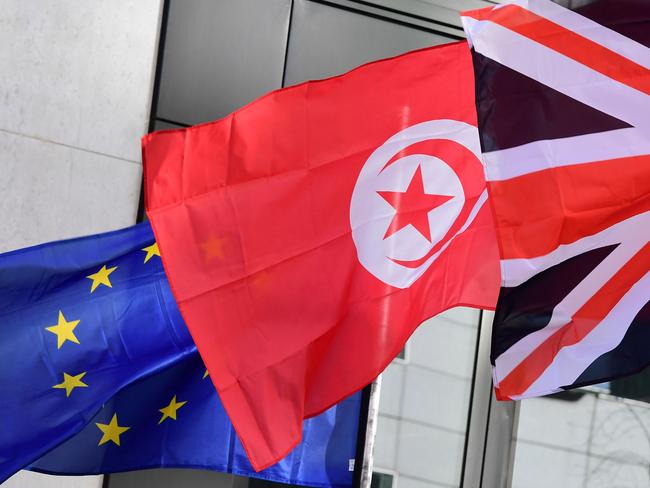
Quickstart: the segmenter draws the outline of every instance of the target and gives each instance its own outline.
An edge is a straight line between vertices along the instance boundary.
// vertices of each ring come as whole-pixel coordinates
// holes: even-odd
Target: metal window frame
[[[366,5],[418,19],[417,18],[458,29],[462,29],[459,13],[462,11],[492,6],[505,0],[351,0],[357,3]]]
[[[449,37],[451,43],[455,40],[461,40],[466,38],[462,27],[434,20],[434,18],[422,16],[375,4],[371,2],[362,0],[303,0],[306,1],[316,3],[363,15],[380,20],[388,21],[392,23],[442,36]]]
[[[491,334],[494,311],[482,311],[480,319],[469,413],[461,484],[463,488],[483,487],[488,488],[507,488],[511,486],[515,448],[515,433],[518,421],[519,402],[500,402],[496,400],[492,387],[492,375],[490,359]]]
[[[397,364],[406,365],[410,363],[410,346],[411,348],[409,341],[407,341],[404,346],[403,350],[404,354],[404,355],[403,359],[398,356],[397,356],[392,360],[391,364]]]

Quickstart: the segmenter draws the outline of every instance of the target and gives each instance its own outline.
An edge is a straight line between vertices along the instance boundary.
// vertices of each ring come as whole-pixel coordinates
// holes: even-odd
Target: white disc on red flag
[[[385,283],[400,288],[409,287],[431,266],[453,239],[467,228],[485,201],[486,195],[482,185],[476,192],[476,182],[483,183],[483,172],[477,128],[467,123],[451,120],[435,120],[414,125],[395,134],[372,153],[361,170],[351,198],[350,217],[352,235],[360,262],[369,272]],[[469,187],[473,188],[472,195],[466,195]]]

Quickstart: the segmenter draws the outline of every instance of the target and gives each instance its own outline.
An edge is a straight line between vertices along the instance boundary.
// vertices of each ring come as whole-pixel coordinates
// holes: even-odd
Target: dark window
[[[371,488],[393,488],[394,475],[389,474],[376,471],[372,473],[371,484]]]

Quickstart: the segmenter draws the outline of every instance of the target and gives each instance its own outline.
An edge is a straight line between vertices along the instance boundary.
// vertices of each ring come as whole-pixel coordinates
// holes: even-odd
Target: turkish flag
[[[285,456],[300,440],[302,419],[316,415],[371,382],[399,352],[412,332],[424,320],[457,305],[494,308],[499,288],[498,253],[485,188],[476,123],[472,64],[466,42],[421,50],[365,65],[343,75],[275,91],[221,120],[185,129],[157,132],[143,137],[143,150],[147,210],[176,300],[226,409],[254,467],[260,471]]]

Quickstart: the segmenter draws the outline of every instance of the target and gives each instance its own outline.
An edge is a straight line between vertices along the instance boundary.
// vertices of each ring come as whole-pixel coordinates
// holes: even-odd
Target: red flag
[[[177,302],[254,468],[263,469],[286,455],[300,440],[302,419],[315,415],[371,382],[397,354],[418,323],[457,305],[493,308],[499,288],[498,257],[491,217],[488,209],[476,125],[472,66],[466,43],[454,43],[364,65],[344,75],[275,91],[221,120],[191,128],[153,133],[143,139],[147,210]]]

